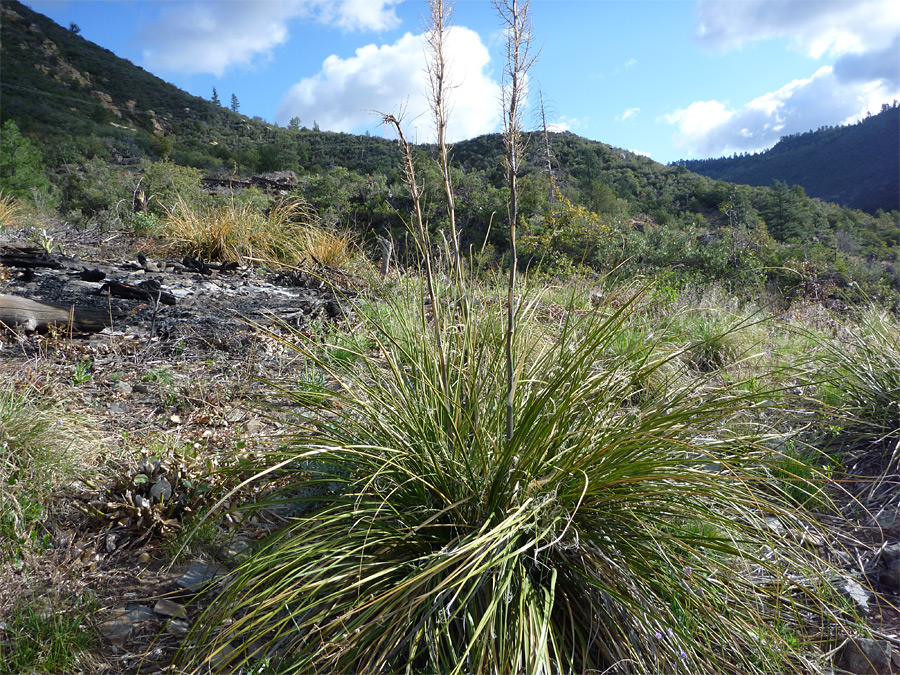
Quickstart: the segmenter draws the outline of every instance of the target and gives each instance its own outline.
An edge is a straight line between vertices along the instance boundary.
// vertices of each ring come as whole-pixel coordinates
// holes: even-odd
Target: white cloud
[[[849,123],[858,119],[868,111],[877,111],[882,103],[896,96],[898,91],[889,89],[882,81],[841,84],[832,66],[823,66],[810,77],[793,81],[775,91],[763,95],[736,109],[716,100],[694,102],[689,106],[664,116],[662,120],[678,127],[673,139],[677,148],[686,152],[688,157],[708,157],[748,151],[758,151],[770,147],[783,136],[837,123]]]
[[[877,111],[882,104],[900,96],[900,3],[895,0],[744,0],[737,2],[726,0],[698,0],[696,31],[701,42],[724,52],[757,41],[775,38],[788,38],[793,48],[815,59],[829,58],[831,65],[822,65],[808,78],[793,81],[738,108],[716,100],[698,101],[661,119],[677,127],[674,143],[691,156],[703,157],[764,149],[772,146],[782,136],[837,123],[855,121],[867,111]]]
[[[426,101],[425,47],[423,36],[408,33],[392,44],[378,46],[373,44],[357,49],[355,56],[345,59],[332,55],[324,61],[320,72],[295,84],[278,106],[276,119],[280,124],[298,115],[307,124],[316,121],[322,129],[349,132],[356,132],[372,126],[374,111],[389,113],[404,109],[405,126],[411,129],[410,140],[431,141],[434,133]],[[455,141],[494,131],[498,127],[500,87],[489,73],[490,54],[477,33],[465,27],[456,26],[450,29],[446,42],[449,67],[449,80],[453,86],[448,95],[450,108],[448,136]]]
[[[623,122],[633,118],[640,112],[640,108],[636,107],[626,109],[622,114],[616,116],[615,120],[619,122]]]
[[[625,68],[629,68],[637,64],[637,60],[633,58],[631,58],[628,60],[623,64]]]
[[[893,0],[745,0],[738,2],[728,0],[697,0],[697,34],[701,42],[725,51],[759,40],[771,38],[788,37],[795,48],[814,58],[819,58],[826,53],[833,56],[884,49],[893,41],[900,30],[900,3]]]
[[[290,21],[296,19],[310,20],[345,30],[384,30],[400,23],[392,7],[400,0],[271,0],[264,2],[253,0],[193,0],[164,4],[158,20],[144,27],[138,35],[145,64],[151,69],[185,74],[208,73],[220,76],[232,65],[247,65],[260,56],[265,57],[274,48],[288,40]]]

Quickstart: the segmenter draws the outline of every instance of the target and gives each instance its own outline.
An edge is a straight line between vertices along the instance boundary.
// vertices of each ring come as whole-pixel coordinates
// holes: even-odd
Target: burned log
[[[9,267],[28,269],[35,268],[42,268],[59,269],[64,266],[59,260],[42,249],[31,247],[5,247],[0,254],[0,264]]]
[[[79,308],[74,305],[66,306],[45,303],[13,295],[0,294],[0,323],[13,330],[18,329],[28,332],[45,331],[52,326],[61,326],[77,332],[88,333],[100,332],[112,323],[108,312],[92,308]]]
[[[152,301],[168,305],[176,305],[176,300],[175,296],[162,290],[159,283],[152,280],[145,281],[138,286],[136,286],[111,280],[104,283],[97,292],[99,294],[108,293],[110,296],[125,299]]]

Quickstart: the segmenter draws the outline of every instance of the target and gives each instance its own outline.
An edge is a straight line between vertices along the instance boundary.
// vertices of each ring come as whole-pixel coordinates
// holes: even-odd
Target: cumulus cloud
[[[664,116],[663,120],[678,127],[674,137],[675,146],[691,157],[705,157],[725,155],[737,152],[753,152],[769,148],[783,136],[837,123],[850,123],[858,119],[868,111],[878,111],[881,102],[889,99],[888,92],[880,82],[861,82],[845,85],[840,83],[833,66],[822,66],[811,77],[793,81],[775,91],[756,98],[741,108],[734,108],[715,100],[694,102],[689,106]]]
[[[824,54],[838,55],[848,53],[860,53],[883,49],[892,42],[900,31],[900,4],[893,0],[854,0],[850,2],[827,0],[743,0],[739,3],[728,0],[698,0],[696,31],[701,42],[718,49],[725,51],[762,39],[788,37],[795,48],[814,58],[819,58]]]
[[[721,0],[698,0],[696,32],[701,42],[722,51],[727,51],[755,41],[773,38],[788,38],[793,48],[815,59],[829,58],[831,65],[821,65],[810,77],[791,81],[775,91],[759,96],[742,107],[734,107],[716,100],[697,101],[662,118],[677,127],[674,139],[677,147],[693,157],[706,157],[746,151],[759,151],[772,146],[782,136],[839,123],[848,123],[900,96],[900,4],[894,0],[856,0],[852,2],[836,2],[832,0],[744,0],[740,3]]]
[[[355,133],[372,126],[373,112],[396,112],[402,105],[407,126],[416,130],[419,142],[431,141],[434,134],[426,99],[427,77],[424,71],[425,42],[423,36],[408,33],[392,44],[380,46],[373,44],[357,49],[354,56],[346,59],[333,55],[325,60],[319,73],[295,84],[278,106],[276,121],[283,123],[296,116],[305,121],[316,121],[322,129]],[[489,72],[490,54],[477,33],[465,27],[458,26],[450,28],[445,47],[449,64],[449,80],[453,86],[449,94],[450,107],[448,137],[457,140],[495,131],[498,125],[500,88]]]
[[[549,122],[546,129],[551,132],[567,132],[583,127],[586,121],[585,118],[580,118],[568,117],[564,115],[561,115],[552,122]]]
[[[633,118],[640,112],[640,108],[636,107],[626,109],[622,114],[615,116],[616,121],[623,122]]]
[[[834,65],[834,72],[839,82],[843,84],[865,82],[882,81],[885,86],[895,89],[900,89],[900,32],[885,49],[871,51],[861,54],[849,54],[837,59]]]
[[[220,76],[232,65],[247,65],[260,56],[265,57],[273,48],[288,40],[290,20],[305,19],[346,30],[384,30],[400,23],[392,7],[400,0],[272,0],[265,2],[250,0],[191,1],[164,4],[158,20],[144,27],[138,35],[145,64],[152,69],[186,74],[209,73]]]

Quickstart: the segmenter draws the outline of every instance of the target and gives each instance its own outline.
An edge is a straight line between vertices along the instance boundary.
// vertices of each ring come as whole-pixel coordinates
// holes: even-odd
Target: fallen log
[[[108,313],[94,308],[78,308],[73,305],[68,307],[40,302],[26,298],[0,293],[0,323],[12,329],[19,329],[27,332],[45,331],[52,326],[59,326],[71,329],[76,332],[91,333],[99,332],[112,323]]]
[[[103,294],[107,293],[114,297],[125,299],[154,301],[158,301],[162,304],[171,305],[176,305],[176,298],[171,294],[162,290],[160,284],[151,280],[144,281],[138,286],[136,286],[112,280],[104,283],[102,287],[97,291],[97,294]]]
[[[0,252],[0,263],[6,267],[27,268],[41,268],[60,269],[64,265],[52,255],[41,249],[30,247],[26,248],[4,247]]]

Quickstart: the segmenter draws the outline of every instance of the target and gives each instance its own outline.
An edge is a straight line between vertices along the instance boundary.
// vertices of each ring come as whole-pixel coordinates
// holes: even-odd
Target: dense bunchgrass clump
[[[353,237],[346,232],[329,230],[322,226],[314,209],[302,199],[293,198],[280,201],[266,213],[255,204],[235,202],[210,206],[193,206],[181,200],[167,215],[162,232],[171,250],[211,260],[261,263],[276,266],[288,266],[314,262],[335,267],[342,265],[352,257],[354,250]]]
[[[889,465],[900,466],[900,325],[895,317],[873,308],[861,313],[856,324],[843,325],[844,336],[830,340],[818,338],[816,359],[821,367],[820,397],[832,412],[832,428],[837,439],[851,456],[868,457],[887,470]]]
[[[41,524],[47,516],[49,503],[54,492],[77,476],[78,469],[90,464],[97,448],[91,432],[59,406],[26,386],[17,387],[8,384],[0,386],[0,484],[3,488],[0,492],[0,560],[15,555],[25,546],[39,541],[41,537]]]
[[[724,430],[734,415],[746,426],[761,398],[701,377],[656,384],[665,396],[635,396],[635,382],[654,381],[678,352],[652,349],[642,356],[615,343],[636,301],[627,298],[616,308],[563,312],[551,329],[534,323],[534,304],[520,304],[516,337],[517,380],[513,437],[506,437],[506,382],[502,301],[471,303],[463,317],[450,304],[438,320],[420,294],[398,292],[382,311],[367,318],[368,346],[352,364],[317,357],[322,347],[299,334],[288,338],[338,385],[299,421],[288,443],[257,467],[261,478],[283,484],[297,500],[295,518],[258,548],[199,620],[181,656],[198,671],[244,664],[254,673],[267,663],[273,672],[552,673],[783,673],[804,671],[812,642],[831,639],[842,618],[830,610],[824,564],[786,535],[794,528],[815,527],[781,490],[773,490],[759,477],[771,454],[760,444]]]
[[[22,206],[18,199],[11,195],[7,195],[0,191],[0,230],[13,227],[16,222],[22,213]]]
[[[95,603],[84,601],[75,602],[71,597],[64,600],[45,595],[24,599],[19,602],[6,617],[0,631],[0,675],[20,675],[24,673],[54,673],[85,672],[86,652],[96,643],[96,635],[89,627],[91,614],[96,610]]]

